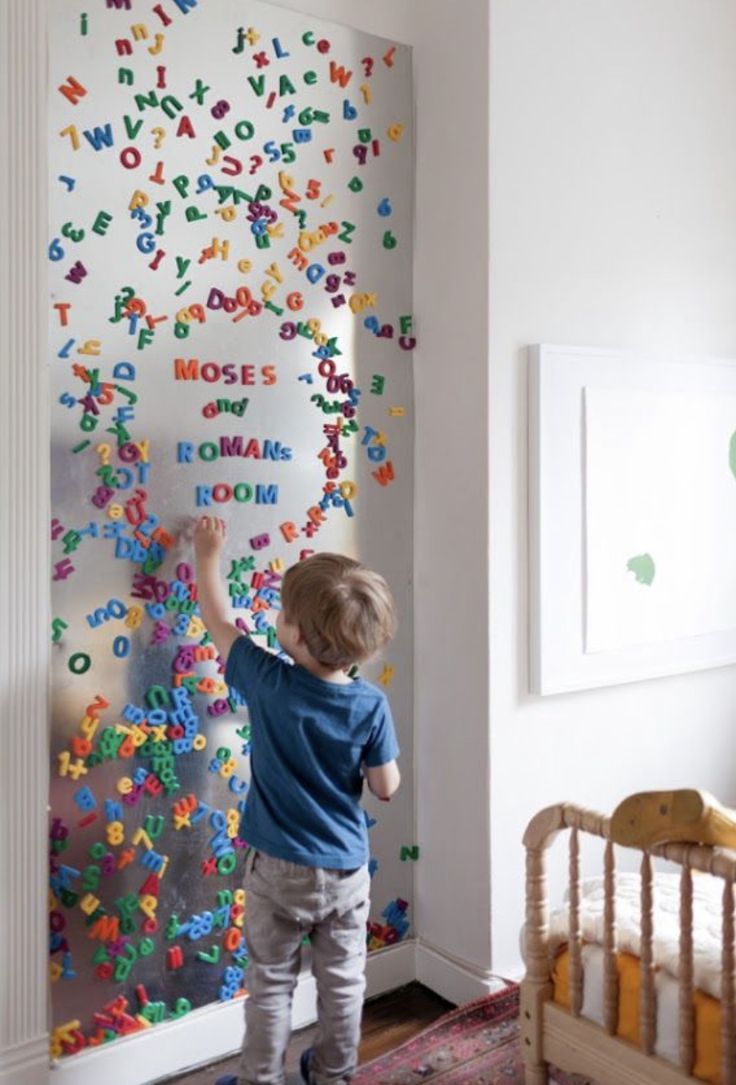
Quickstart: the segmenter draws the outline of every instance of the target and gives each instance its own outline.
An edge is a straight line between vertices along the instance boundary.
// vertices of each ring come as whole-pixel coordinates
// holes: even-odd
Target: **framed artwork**
[[[733,559],[733,541],[736,536],[736,360],[708,358],[660,358],[609,350],[542,345],[530,348],[529,418],[530,558],[530,689],[541,696],[736,663],[736,563]]]

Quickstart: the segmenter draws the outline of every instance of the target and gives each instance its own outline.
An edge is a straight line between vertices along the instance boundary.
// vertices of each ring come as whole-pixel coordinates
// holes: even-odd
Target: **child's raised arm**
[[[240,631],[230,619],[230,608],[220,574],[220,557],[226,536],[225,522],[215,517],[202,516],[197,522],[194,531],[194,544],[195,548],[199,605],[203,621],[220,655],[226,661],[233,643],[241,635]]]

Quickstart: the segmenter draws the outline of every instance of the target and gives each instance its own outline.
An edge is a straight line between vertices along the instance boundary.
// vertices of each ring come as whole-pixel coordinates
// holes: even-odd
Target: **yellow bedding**
[[[720,1031],[721,1017],[720,1001],[697,990],[694,993],[695,1025],[695,1059],[692,1075],[712,1085],[721,1085],[720,1063],[721,1047]],[[638,1046],[640,1042],[639,1019],[640,962],[639,958],[627,953],[618,953],[617,960],[619,987],[619,1013],[617,1031],[618,1036]],[[570,1009],[569,975],[570,953],[564,948],[556,958],[553,970],[554,1001],[564,1008]]]

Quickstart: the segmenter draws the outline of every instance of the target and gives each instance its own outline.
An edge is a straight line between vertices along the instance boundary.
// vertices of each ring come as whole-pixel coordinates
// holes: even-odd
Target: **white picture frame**
[[[692,635],[674,635],[636,643],[625,642],[606,650],[586,651],[586,460],[585,403],[586,390],[608,391],[612,402],[623,393],[662,399],[685,395],[702,401],[732,396],[736,405],[736,360],[716,358],[664,358],[622,351],[540,344],[529,348],[529,567],[530,693],[541,695],[563,693],[727,665],[736,663],[736,599],[732,627],[693,629]],[[734,509],[736,515],[736,476],[734,480]],[[622,443],[632,437],[623,431]]]

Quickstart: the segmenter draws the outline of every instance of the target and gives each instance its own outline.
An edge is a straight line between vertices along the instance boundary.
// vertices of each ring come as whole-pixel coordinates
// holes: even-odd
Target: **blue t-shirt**
[[[231,647],[224,680],[246,698],[251,721],[251,783],[239,834],[252,846],[272,856],[308,866],[350,870],[366,863],[369,855],[366,822],[360,804],[363,782],[361,763],[373,768],[395,759],[399,752],[389,705],[383,691],[359,678],[345,685],[324,681],[300,666],[288,664],[255,645],[248,636],[240,636]]]

